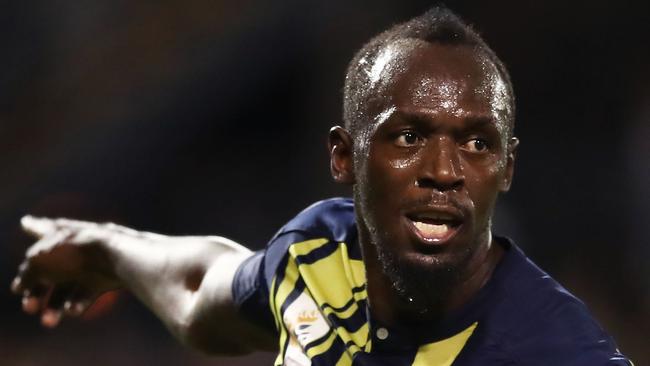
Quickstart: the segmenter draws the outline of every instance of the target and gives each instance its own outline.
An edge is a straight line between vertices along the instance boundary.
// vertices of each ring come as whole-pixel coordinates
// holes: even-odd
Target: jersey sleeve
[[[245,318],[266,329],[277,332],[276,325],[270,303],[270,293],[273,280],[286,261],[289,246],[294,243],[302,241],[307,237],[304,232],[291,230],[287,231],[285,226],[269,243],[265,249],[256,252],[239,266],[234,277],[232,287],[233,301],[238,310]]]
[[[238,310],[245,318],[267,330],[274,332],[276,331],[272,314],[269,305],[269,292],[267,282],[264,277],[264,263],[266,251],[262,250],[256,252],[242,263],[237,270],[233,280],[232,287],[233,301]]]
[[[254,323],[266,329],[277,332],[276,323],[270,303],[270,295],[274,278],[285,270],[289,247],[293,244],[313,238],[326,238],[338,241],[350,241],[356,233],[351,200],[347,199],[331,199],[318,202],[304,210],[282,227],[263,250],[258,251],[240,265],[233,280],[232,288],[233,300],[240,313]],[[356,250],[353,256],[361,256]]]

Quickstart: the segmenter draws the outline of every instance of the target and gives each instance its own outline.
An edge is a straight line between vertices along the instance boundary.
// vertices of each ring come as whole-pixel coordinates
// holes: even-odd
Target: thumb
[[[26,253],[26,257],[30,258],[34,257],[38,255],[42,252],[45,252],[60,244],[65,242],[70,236],[71,234],[69,230],[63,229],[59,229],[61,230],[55,231],[48,235],[45,235],[28,249]]]

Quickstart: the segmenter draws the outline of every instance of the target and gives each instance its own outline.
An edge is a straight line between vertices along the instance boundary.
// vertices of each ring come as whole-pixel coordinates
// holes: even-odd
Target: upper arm
[[[194,339],[208,347],[198,347],[209,352],[223,352],[224,348],[231,353],[235,351],[240,353],[256,349],[278,349],[278,331],[270,302],[271,294],[275,289],[271,288],[273,281],[279,273],[284,271],[289,248],[294,243],[303,241],[311,237],[335,237],[339,241],[346,241],[347,236],[355,233],[352,206],[349,200],[334,199],[315,204],[306,209],[284,226],[271,240],[265,249],[248,256],[239,262],[227,283],[229,297],[224,310],[215,313],[211,312],[220,302],[210,300],[198,313],[204,321],[193,322],[192,334]],[[210,271],[205,277],[209,282]]]
[[[196,296],[193,313],[186,326],[185,335],[185,342],[189,345],[206,353],[223,354],[242,354],[257,350],[274,350],[277,346],[275,334],[262,323],[251,317],[251,313],[270,314],[270,309],[264,306],[261,295],[265,290],[258,279],[257,264],[263,256],[263,252],[255,252],[245,256],[221,257],[210,266],[205,274]],[[255,307],[251,306],[253,298],[258,299]]]
[[[238,268],[233,280],[232,285],[233,302],[239,313],[250,321],[273,335],[277,334],[269,300],[270,299],[268,283],[265,277],[265,251],[258,251],[244,261]]]

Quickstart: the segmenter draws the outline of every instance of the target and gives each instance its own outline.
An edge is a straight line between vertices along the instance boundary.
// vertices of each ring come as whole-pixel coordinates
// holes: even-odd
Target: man
[[[78,315],[102,292],[119,287],[128,288],[150,308],[182,342],[209,352],[235,353],[279,347],[277,365],[631,365],[580,302],[531,262],[510,240],[491,234],[491,217],[498,194],[510,189],[518,140],[514,136],[514,97],[506,68],[481,38],[447,9],[437,8],[381,34],[364,46],[352,60],[346,77],[344,101],[344,126],[330,129],[331,174],[336,182],[353,185],[354,200],[332,199],[313,204],[283,227],[263,251],[253,253],[223,237],[171,237],[139,232],[116,225],[25,217],[22,226],[41,239],[29,249],[12,288],[23,296],[23,308],[30,313],[41,312],[44,325],[55,326],[63,314]]]

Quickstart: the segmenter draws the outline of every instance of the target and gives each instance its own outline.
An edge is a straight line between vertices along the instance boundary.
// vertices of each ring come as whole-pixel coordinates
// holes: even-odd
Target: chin
[[[442,252],[433,254],[414,251],[398,254],[389,249],[378,246],[378,256],[384,272],[390,280],[399,297],[416,312],[422,314],[437,307],[441,301],[448,293],[461,279],[461,269],[471,255],[471,251],[463,251],[459,253]]]
[[[418,252],[413,252],[402,255],[398,260],[398,265],[403,269],[424,274],[436,275],[436,274],[452,272],[457,272],[461,261],[452,254],[446,253],[427,254]]]
[[[432,254],[416,252],[407,253],[398,258],[397,263],[397,268],[406,281],[426,281],[439,287],[450,286],[461,280],[463,271],[462,270],[468,262],[472,252],[466,251],[461,253],[451,253],[445,252]]]

